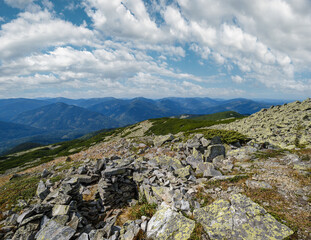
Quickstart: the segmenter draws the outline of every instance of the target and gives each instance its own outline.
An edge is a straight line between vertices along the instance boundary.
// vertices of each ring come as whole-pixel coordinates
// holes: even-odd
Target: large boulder
[[[201,163],[199,163],[197,167],[196,174],[203,174],[203,177],[211,177],[220,176],[222,175],[220,171],[216,170],[213,164],[214,163],[207,162]]]
[[[45,183],[41,180],[38,185],[36,193],[38,197],[42,200],[44,200],[50,192],[48,188],[46,187]]]
[[[150,220],[148,223],[147,232],[147,237],[152,239],[163,240],[186,240],[190,238],[190,236],[194,229],[195,225],[194,221],[185,217],[180,213],[173,211],[169,206],[164,203],[163,202],[160,208]]]
[[[220,156],[224,156],[225,158],[225,154],[226,152],[225,147],[221,144],[215,144],[217,145],[212,145],[208,146],[207,150],[205,154],[206,158],[207,161],[211,162],[215,157]]]
[[[156,136],[153,141],[153,142],[156,147],[160,147],[162,145],[166,142],[171,141],[175,138],[174,137],[172,134],[167,134],[169,135],[160,136]]]
[[[233,194],[229,200],[218,200],[203,208],[194,211],[194,217],[202,226],[211,239],[237,239],[246,240],[253,239],[251,240],[274,239],[283,239],[293,234],[292,230],[286,226],[280,223],[269,214],[261,207],[242,194]]]
[[[76,231],[70,227],[66,226],[62,226],[62,225],[52,220],[50,220],[46,225],[45,224],[36,235],[36,239],[39,240],[68,240],[72,238]]]

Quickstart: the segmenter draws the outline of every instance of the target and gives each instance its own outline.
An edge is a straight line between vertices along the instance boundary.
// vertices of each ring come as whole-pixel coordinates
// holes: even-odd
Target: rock
[[[52,212],[52,216],[65,215],[67,215],[69,211],[70,207],[69,205],[60,205],[56,204],[53,208]]]
[[[44,215],[42,214],[38,214],[33,216],[32,216],[23,220],[20,224],[20,226],[26,225],[27,223],[37,220],[41,219]]]
[[[197,168],[198,164],[202,162],[201,160],[196,159],[192,156],[188,156],[186,159],[186,162],[190,165],[191,165],[192,168],[195,169]]]
[[[186,178],[190,176],[190,168],[192,167],[188,166],[186,167],[177,169],[176,171],[175,169],[175,173],[178,177],[182,178]]]
[[[235,194],[230,197],[230,200],[217,200],[211,204],[203,208],[194,210],[194,217],[202,226],[211,239],[243,239],[247,240],[250,239],[254,240],[269,239],[283,239],[293,234],[293,231],[286,226],[280,223],[276,220],[261,207],[242,194]]]
[[[46,186],[42,180],[40,180],[40,181],[37,188],[36,195],[42,200],[44,200],[46,198],[50,191],[49,190]]]
[[[114,175],[119,175],[123,174],[127,172],[128,168],[124,167],[120,167],[122,168],[108,168],[102,172],[102,176],[107,177],[116,176]]]
[[[35,236],[37,240],[70,240],[73,235],[75,234],[75,230],[70,227],[66,226],[62,226],[62,225],[52,220],[50,220],[47,224],[43,226],[40,230]]]
[[[222,142],[220,136],[216,136],[212,138],[210,142],[211,145],[215,145],[222,144]]]
[[[135,221],[127,221],[123,226],[121,229],[120,234],[120,239],[123,240],[134,240],[138,238],[138,235],[142,233],[142,230],[137,222],[137,220]]]
[[[148,223],[147,232],[147,237],[150,238],[160,240],[176,239],[181,240],[188,240],[195,227],[195,222],[185,217],[180,213],[174,211],[167,205],[163,203],[159,209],[150,220]]]
[[[46,169],[44,169],[41,175],[42,179],[43,178],[49,177],[47,176],[51,173]]]
[[[162,146],[165,142],[172,141],[174,138],[175,137],[171,134],[167,134],[169,135],[160,136],[156,136],[153,141],[154,145],[154,146],[158,147]]]
[[[18,215],[17,222],[20,223],[25,219],[35,214],[35,212],[32,208],[31,210],[27,210],[23,212],[19,217]]]
[[[254,189],[272,189],[272,186],[269,184],[265,182],[261,181],[258,181],[248,180],[244,183],[248,186],[247,187]]]
[[[225,157],[225,147],[223,145],[219,144],[218,145],[214,145],[208,146],[208,148],[206,154],[205,154],[207,161],[211,161],[216,157],[221,155]]]
[[[87,233],[82,233],[77,240],[89,240],[89,237]]]
[[[87,168],[86,170],[85,166],[81,166],[77,169],[77,173],[81,175],[84,174],[88,173],[87,172]]]
[[[12,239],[13,240],[27,240],[34,239],[37,230],[39,226],[39,221],[33,223],[29,223],[26,225],[18,228],[18,229],[15,233]]]
[[[208,147],[211,143],[211,141],[206,139],[202,137],[200,140],[202,145],[204,148]]]
[[[95,170],[96,173],[100,173],[105,167],[106,163],[106,159],[98,159],[96,163]]]
[[[160,201],[166,201],[164,202],[169,203],[173,201],[174,192],[170,191],[171,190],[167,187],[152,187],[152,190],[154,194],[158,199]]]
[[[85,175],[76,174],[71,176],[71,180],[67,182],[71,184],[78,183],[89,184],[97,180],[98,179],[91,176]]]
[[[200,163],[197,168],[196,173],[197,174],[203,174],[203,177],[207,177],[222,176],[221,172],[217,171],[212,163],[206,162],[202,163]]]
[[[188,140],[186,144],[187,148],[190,149],[198,149],[200,146],[201,145],[199,139],[198,139],[194,137],[194,138]]]

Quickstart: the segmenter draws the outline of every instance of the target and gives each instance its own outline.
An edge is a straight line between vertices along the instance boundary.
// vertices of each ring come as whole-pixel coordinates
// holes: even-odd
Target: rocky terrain
[[[272,135],[261,133],[255,136],[261,140],[253,139],[247,142],[234,142],[227,144],[218,136],[209,138],[203,133],[193,133],[189,135],[181,133],[162,136],[147,136],[146,133],[152,125],[148,120],[107,138],[85,150],[21,172],[0,177],[0,204],[1,210],[0,239],[38,239],[65,240],[76,239],[81,240],[120,239],[124,240],[145,239],[182,239],[311,239],[311,187],[310,183],[311,163],[311,150],[297,146],[291,150],[282,149],[268,142]],[[260,123],[272,126],[277,120],[273,108],[258,113],[231,125],[248,124],[254,123],[254,129],[259,129],[257,120],[266,113],[268,121]],[[302,103],[294,103],[277,108],[288,112],[280,122],[293,122],[298,111],[309,113],[305,105],[311,104],[309,100]],[[26,183],[35,190],[34,194],[17,194],[16,201],[12,201],[10,190],[19,185],[22,193]],[[288,127],[288,134],[283,137],[291,135],[294,130]],[[307,120],[300,113],[298,119]],[[307,126],[305,121],[301,126]]]
[[[219,128],[238,131],[254,139],[259,142],[267,141],[272,144],[284,148],[294,149],[296,145],[303,145],[309,148],[311,147],[311,99],[309,98],[302,102],[297,101],[279,106],[273,106],[268,109],[263,109],[247,118],[235,122],[227,125],[219,126],[214,127],[218,129]]]

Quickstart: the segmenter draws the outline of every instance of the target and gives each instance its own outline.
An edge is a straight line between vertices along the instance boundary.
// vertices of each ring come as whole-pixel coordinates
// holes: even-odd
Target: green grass
[[[259,151],[254,154],[257,158],[261,159],[265,159],[265,160],[269,158],[273,158],[277,157],[282,156],[284,155],[284,151],[286,150],[283,149],[279,149],[281,150],[271,150]]]
[[[204,229],[202,225],[200,223],[196,222],[195,225],[195,227],[192,233],[191,232],[190,240],[201,240],[206,239],[202,237],[203,233],[204,233]]]
[[[13,206],[17,204],[19,199],[23,199],[23,200],[27,201],[35,196],[36,191],[39,180],[40,180],[39,177],[33,176],[21,176],[23,177],[18,177],[11,180],[4,185],[0,187],[0,211],[5,211],[13,208]],[[13,209],[16,210],[20,210],[17,208]]]
[[[226,120],[224,119],[232,118],[236,118],[241,119],[239,118],[244,118],[245,116],[239,113],[232,111],[227,111],[225,112],[216,113],[212,114],[204,115],[196,117],[194,117],[189,119],[196,120],[213,121]]]
[[[228,123],[235,121],[237,119],[232,119],[220,121],[213,121],[199,120],[187,119],[165,118],[162,118],[158,119],[154,119],[150,120],[153,124],[153,126],[145,133],[148,135],[153,135],[151,134],[160,135],[165,135],[170,133],[172,134],[176,134],[180,132],[186,132],[200,128],[213,126],[214,125]]]
[[[223,143],[227,143],[228,144],[238,142],[245,142],[249,139],[246,136],[238,132],[230,130],[226,130],[210,129],[199,129],[195,130],[192,130],[185,133],[185,136],[188,137],[192,134],[200,133],[203,134],[206,139],[211,139],[216,136],[219,136],[221,139]]]
[[[88,139],[78,139],[70,141],[52,144],[52,148],[47,146],[33,151],[30,151],[20,155],[8,155],[0,157],[0,174],[3,174],[6,170],[17,167],[24,169],[40,165],[40,164],[51,161],[57,157],[66,156],[76,153],[88,148],[93,145],[104,140],[106,137],[118,134],[124,130],[124,128],[120,128],[113,130],[100,132],[96,135]]]

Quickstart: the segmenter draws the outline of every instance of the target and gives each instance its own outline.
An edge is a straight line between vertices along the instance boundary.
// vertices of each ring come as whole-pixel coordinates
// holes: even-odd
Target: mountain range
[[[119,99],[111,97],[104,98],[79,99],[57,98],[29,99],[24,98],[6,99],[0,99],[0,153],[19,144],[26,142],[34,142],[42,144],[47,144],[60,141],[69,140],[80,137],[90,132],[105,129],[120,127],[136,123],[147,119],[176,116],[184,114],[202,115],[226,111],[234,111],[244,115],[248,115],[258,111],[263,108],[267,108],[278,103],[274,99],[273,104],[266,101],[255,101],[241,98],[237,99],[226,100],[206,98],[166,98],[154,100],[145,98],[123,99]],[[281,105],[285,101],[280,101]]]

